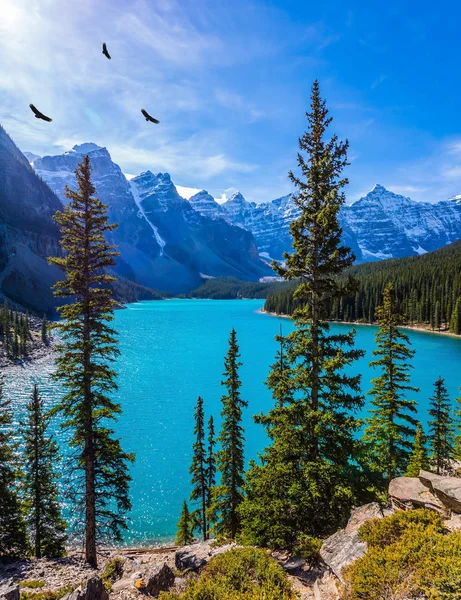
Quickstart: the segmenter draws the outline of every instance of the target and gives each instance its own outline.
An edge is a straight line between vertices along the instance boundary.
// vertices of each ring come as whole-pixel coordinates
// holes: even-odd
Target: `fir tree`
[[[382,483],[388,485],[392,479],[406,470],[412,445],[410,440],[414,438],[417,421],[412,415],[416,412],[415,401],[408,399],[405,394],[410,391],[416,392],[418,389],[409,385],[409,363],[415,352],[409,348],[410,342],[408,336],[397,328],[404,318],[398,313],[396,303],[393,285],[389,283],[384,292],[383,305],[377,309],[377,319],[380,327],[375,336],[377,347],[373,352],[374,360],[369,363],[371,367],[379,368],[383,373],[372,381],[372,388],[369,393],[373,398],[372,402],[371,417],[367,419],[367,426],[364,437],[364,442],[368,449],[368,458],[371,469],[382,474]]]
[[[208,433],[207,462],[207,512],[209,512],[212,504],[212,491],[216,483],[216,466],[215,443],[216,445],[215,437],[215,433],[213,416],[211,415],[208,422]],[[210,523],[208,523],[209,527]]]
[[[190,544],[194,541],[193,534],[193,529],[191,516],[188,507],[187,502],[185,499],[184,501],[179,521],[177,527],[176,541],[176,545],[181,546]]]
[[[116,249],[106,241],[105,234],[111,232],[116,226],[108,224],[107,207],[94,196],[95,190],[92,184],[90,160],[86,155],[75,171],[79,191],[65,190],[69,201],[62,212],[58,212],[55,218],[61,230],[61,244],[65,255],[49,260],[64,271],[66,278],[55,285],[55,295],[70,301],[59,308],[62,318],[58,325],[62,341],[57,345],[56,376],[67,391],[55,410],[64,417],[64,427],[72,432],[70,446],[74,449],[73,470],[82,475],[81,484],[72,483],[75,494],[74,503],[83,513],[85,556],[87,562],[95,568],[97,564],[97,543],[110,539],[112,543],[121,539],[121,531],[126,528],[125,515],[130,508],[128,462],[134,458],[122,450],[119,440],[114,438],[108,422],[121,412],[120,405],[111,400],[110,395],[116,388],[115,373],[111,365],[119,353],[114,330],[110,326],[116,304],[112,297],[111,284],[114,279],[105,272],[115,264]]]
[[[226,389],[226,393],[222,397],[222,425],[218,440],[220,447],[217,457],[217,465],[220,476],[220,484],[213,490],[212,519],[214,523],[214,530],[218,536],[235,538],[240,526],[238,508],[243,498],[244,470],[244,433],[242,425],[242,409],[247,406],[247,402],[242,399],[240,392],[241,382],[239,376],[239,369],[242,364],[239,360],[240,357],[235,328],[231,330],[229,341],[229,349],[225,359],[224,380],[222,384]]]
[[[22,424],[25,432],[24,437],[24,499],[27,512],[27,523],[30,534],[30,539],[37,559],[43,556],[52,557],[64,556],[66,535],[65,536],[66,525],[61,516],[56,481],[56,465],[59,459],[57,443],[47,433],[49,425],[49,416],[45,413],[42,399],[39,394],[37,386],[34,386],[31,400],[27,405],[27,421]]]
[[[461,299],[457,298],[454,308],[451,315],[450,324],[450,331],[458,335],[461,335]]]
[[[446,472],[454,455],[453,441],[454,435],[454,421],[451,415],[451,405],[448,393],[444,383],[444,379],[440,377],[434,382],[434,395],[430,400],[429,414],[431,418],[429,421],[429,432],[430,458],[436,469],[437,474]]]
[[[427,454],[426,443],[426,437],[422,429],[421,423],[418,422],[416,428],[414,440],[405,475],[407,477],[418,477],[420,470],[428,470],[429,466],[429,462]]]
[[[274,339],[279,343],[279,347],[274,364],[272,365],[271,370],[266,383],[271,390],[274,400],[282,407],[293,400],[293,391],[291,383],[292,373],[286,355],[288,344],[287,338],[283,336],[282,328],[280,325],[280,334]]]
[[[354,435],[359,426],[354,413],[363,406],[359,376],[351,376],[344,370],[364,353],[354,348],[355,332],[331,334],[326,308],[334,304],[340,307],[338,318],[346,320],[351,315],[343,309],[342,297],[356,288],[352,279],[340,286],[337,277],[353,263],[354,257],[349,248],[341,244],[342,231],[337,218],[345,200],[343,189],[348,181],[340,175],[347,164],[347,142],[340,142],[335,134],[327,140],[327,129],[331,122],[325,103],[320,96],[318,81],[314,82],[307,131],[299,140],[298,165],[301,171],[300,177],[291,172],[289,176],[299,190],[294,200],[301,214],[291,225],[294,252],[284,257],[285,265],[272,267],[284,278],[298,283],[294,293],[294,301],[297,307],[293,314],[295,330],[286,337],[286,367],[284,375],[288,380],[283,386],[289,393],[281,392],[278,364],[273,366],[268,382],[273,392],[275,405],[268,415],[259,415],[256,420],[265,426],[272,444],[261,454],[261,464],[253,463],[247,476],[246,499],[240,510],[243,522],[243,533],[251,543],[274,546],[294,544],[299,534],[326,535],[343,523],[356,499],[350,478],[351,464],[355,446]]]
[[[22,512],[18,496],[17,467],[14,454],[17,446],[12,442],[12,414],[9,400],[4,399],[3,392],[4,379],[0,375],[0,558],[17,558],[22,557],[27,553],[28,547],[25,524],[22,516]]]
[[[203,400],[199,395],[197,402],[195,413],[194,412],[195,426],[194,430],[195,440],[193,446],[193,454],[192,463],[190,469],[192,488],[190,501],[200,501],[200,507],[194,512],[193,517],[201,531],[205,541],[208,533],[207,520],[207,500],[208,490],[207,467],[207,461],[205,445],[205,428],[204,419]]]
[[[48,327],[46,314],[44,313],[43,315],[41,329],[41,337],[42,341],[46,346],[48,343]]]

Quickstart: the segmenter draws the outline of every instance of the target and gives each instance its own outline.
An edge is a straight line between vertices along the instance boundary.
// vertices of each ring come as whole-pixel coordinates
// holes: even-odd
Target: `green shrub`
[[[426,509],[417,509],[419,510],[401,511],[397,512],[383,519],[376,519],[365,522],[361,527],[359,533],[359,538],[366,542],[369,547],[384,547],[399,540],[407,529],[412,526],[417,526],[423,528],[431,526],[435,527],[437,531],[442,532],[443,526],[440,517],[436,512]]]
[[[171,593],[161,593],[160,600],[295,600],[296,596],[292,590],[285,572],[264,550],[252,548],[237,548],[224,553],[211,559],[199,579],[191,581],[185,591],[178,595]]]
[[[368,544],[368,549],[365,555],[349,566],[343,574],[345,582],[343,598],[349,600],[373,600],[415,598],[422,600],[454,600],[460,598],[461,582],[461,532],[445,533],[438,514],[425,510],[416,510],[404,513],[400,512],[380,520],[371,521],[362,525],[359,534]]]
[[[124,559],[120,557],[116,557],[107,562],[102,573],[100,577],[107,591],[110,592],[113,584],[117,579],[121,578],[123,571]]]
[[[55,591],[47,590],[39,592],[35,592],[24,590],[22,590],[20,596],[20,600],[59,600],[76,589],[78,586],[64,586]]]
[[[44,587],[47,583],[43,580],[33,579],[29,580],[26,580],[19,582],[19,587],[22,588],[28,588],[35,589]]]
[[[314,564],[319,562],[320,558],[320,550],[323,542],[319,539],[309,535],[305,534],[301,534],[298,538],[297,542],[294,548],[294,554],[302,556],[310,565]]]

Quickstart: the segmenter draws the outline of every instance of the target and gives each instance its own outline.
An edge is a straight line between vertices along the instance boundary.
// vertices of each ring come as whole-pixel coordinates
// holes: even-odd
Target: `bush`
[[[461,532],[446,533],[437,514],[426,510],[417,510],[408,512],[400,512],[380,520],[371,521],[362,525],[358,535],[368,543],[368,549],[365,555],[348,567],[343,575],[345,582],[343,598],[349,600],[373,600],[413,598],[432,600],[454,600],[460,598],[461,580]]]
[[[101,579],[107,591],[110,592],[113,584],[117,579],[121,578],[123,571],[124,559],[120,557],[115,557],[115,558],[107,562],[101,575]]]
[[[285,572],[264,550],[252,548],[237,548],[224,553],[211,559],[199,579],[191,581],[185,591],[178,595],[171,593],[161,593],[160,600],[296,600],[296,595],[292,590]]]
[[[306,534],[301,534],[298,538],[297,542],[294,548],[294,554],[302,556],[310,565],[315,564],[319,562],[320,558],[320,550],[323,542],[319,539]]]
[[[44,587],[47,583],[43,580],[33,579],[29,580],[24,580],[20,582],[19,583],[19,587],[22,588],[28,588],[35,589]]]
[[[49,590],[37,592],[34,592],[26,590],[22,590],[20,596],[20,600],[59,600],[68,594],[74,591],[78,586],[64,586],[54,591]]]

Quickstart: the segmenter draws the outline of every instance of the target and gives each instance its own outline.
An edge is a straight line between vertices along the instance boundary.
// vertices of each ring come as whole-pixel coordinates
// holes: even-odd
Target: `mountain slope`
[[[50,311],[54,305],[54,299],[50,288],[57,279],[60,271],[47,264],[47,256],[59,254],[59,231],[52,219],[55,212],[62,208],[60,201],[44,182],[35,173],[26,159],[0,125],[0,291],[17,302],[41,312]]]
[[[113,162],[107,149],[92,143],[75,145],[72,150],[57,156],[47,156],[35,159],[33,165],[39,175],[65,203],[64,186],[75,187],[74,169],[86,153],[91,158],[93,183],[100,199],[107,204],[110,219],[118,223],[119,227],[112,235],[122,254],[117,266],[117,273],[143,285],[176,293],[191,290],[201,283],[201,273],[209,275],[231,275],[246,279],[256,279],[269,273],[269,269],[260,259],[251,233],[233,226],[224,220],[202,215],[193,208],[192,204],[180,197],[168,174],[154,174],[148,171],[128,182],[118,165]]]

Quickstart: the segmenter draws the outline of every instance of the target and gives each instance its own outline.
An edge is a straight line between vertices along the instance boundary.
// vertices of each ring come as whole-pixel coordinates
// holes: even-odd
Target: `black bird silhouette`
[[[107,49],[106,43],[103,43],[102,49],[102,53],[109,59],[111,59],[111,57]]]
[[[41,119],[48,122],[50,122],[53,120],[49,117],[48,117],[42,113],[32,104],[29,105],[36,118]]]
[[[141,109],[141,112],[147,121],[149,121],[158,124],[160,121],[149,115],[145,109]]]

